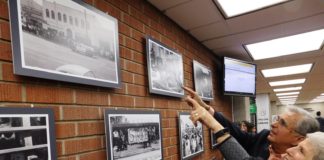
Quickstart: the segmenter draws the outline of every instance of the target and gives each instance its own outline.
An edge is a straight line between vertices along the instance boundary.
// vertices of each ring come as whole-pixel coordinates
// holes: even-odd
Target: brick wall
[[[122,82],[122,89],[110,89],[41,79],[14,75],[13,70],[11,43],[7,0],[0,0],[0,105],[3,107],[28,107],[32,106],[53,108],[55,112],[55,123],[58,160],[86,160],[90,159],[101,160],[106,159],[104,126],[103,117],[103,110],[110,107],[138,109],[159,110],[162,116],[163,151],[165,160],[175,160],[179,159],[179,143],[177,123],[177,115],[179,111],[189,111],[190,109],[181,99],[149,94],[148,89],[148,83],[146,63],[145,42],[145,35],[150,35],[171,48],[178,50],[184,57],[185,84],[193,88],[192,59],[196,60],[208,66],[213,70],[214,77],[214,101],[208,103],[217,110],[224,113],[227,117],[231,117],[230,99],[221,95],[221,90],[218,82],[220,75],[217,71],[216,60],[211,52],[168,18],[147,2],[143,0],[87,0],[86,2],[104,12],[107,12],[114,17],[118,19],[119,33],[119,42]],[[220,154],[218,151],[210,150],[210,144],[209,133],[205,126],[204,132],[205,140],[205,149],[204,153],[196,158],[203,160],[215,157],[219,158]]]

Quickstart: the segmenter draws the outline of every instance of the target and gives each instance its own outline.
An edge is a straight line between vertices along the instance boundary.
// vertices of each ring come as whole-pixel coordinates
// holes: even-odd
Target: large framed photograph
[[[11,29],[14,69],[14,73],[20,75],[70,82],[105,87],[119,88],[121,84],[120,76],[118,40],[118,23],[116,19],[102,12],[80,0],[9,0]]]
[[[0,108],[0,160],[30,160],[34,159],[49,160],[56,160],[56,152],[54,122],[54,115],[52,109],[40,108]]]
[[[213,100],[213,90],[212,77],[212,73],[210,69],[204,65],[194,60],[193,63],[194,81],[195,86],[195,90],[198,94],[203,100],[209,101]]]
[[[203,127],[202,123],[198,122],[196,127],[195,125],[194,125],[190,119],[189,120],[190,114],[187,112],[183,112],[179,113],[179,126],[180,144],[181,160],[186,160],[191,159],[196,156],[200,154],[204,151],[203,129]]]
[[[117,110],[109,109],[105,109],[105,124],[106,136],[107,160],[163,160],[162,142],[161,119],[160,112],[156,111]]]
[[[170,96],[179,97],[184,97],[184,91],[182,87],[184,82],[183,60],[182,55],[162,44],[149,36],[147,35],[146,40],[147,61],[148,67],[149,85],[149,89],[150,93],[152,93]]]

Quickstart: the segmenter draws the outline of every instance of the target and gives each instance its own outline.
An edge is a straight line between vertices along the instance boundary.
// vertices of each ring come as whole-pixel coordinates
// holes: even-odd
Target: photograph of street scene
[[[165,47],[149,38],[148,41],[148,65],[150,85],[150,91],[153,93],[166,95],[180,97],[184,95],[184,90],[182,89],[183,81],[183,60],[181,55]]]
[[[21,59],[22,67],[33,70],[63,75],[67,76],[93,80],[110,83],[118,83],[118,49],[117,22],[109,16],[100,14],[80,4],[73,1],[61,0],[18,0],[17,4],[21,11],[19,15],[20,31]]]
[[[180,143],[181,159],[184,160],[190,159],[195,156],[203,152],[204,150],[203,145],[204,147],[203,140],[203,131],[202,124],[198,122],[196,127],[189,118],[189,113],[180,113],[179,116],[179,123],[180,129],[179,127],[180,133]]]
[[[194,74],[194,78],[195,90],[198,94],[203,100],[212,100],[213,98],[213,91],[212,78],[212,74],[211,70],[207,68],[207,67],[196,61],[193,61]]]
[[[107,155],[110,155],[110,160],[162,160],[162,145],[161,141],[160,120],[160,114],[108,114],[109,120],[109,145],[110,153]]]

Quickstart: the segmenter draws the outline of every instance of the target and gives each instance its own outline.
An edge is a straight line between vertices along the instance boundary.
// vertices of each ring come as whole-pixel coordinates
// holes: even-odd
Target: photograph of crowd
[[[116,19],[94,8],[82,1],[50,0],[19,0],[15,1],[9,1],[10,5],[10,15],[12,23],[11,28],[18,32],[13,34],[14,56],[15,73],[17,74],[57,80],[102,86],[111,87],[118,87],[120,81],[119,76],[118,29]]]
[[[149,87],[151,93],[166,95],[170,96],[181,97],[184,95],[184,91],[182,87],[184,81],[183,62],[182,55],[176,52],[150,37],[147,37],[147,58],[149,77]]]
[[[209,101],[213,99],[213,92],[212,77],[212,73],[210,69],[202,64],[194,60],[193,62],[194,78],[195,90],[202,99],[205,100]]]
[[[49,117],[47,114],[22,114],[18,112],[15,114],[9,114],[5,112],[12,109],[10,108],[1,108],[0,111],[0,160],[52,160],[55,156],[51,151],[55,145],[51,146],[50,136]]]
[[[180,129],[179,127],[180,143],[181,159],[184,160],[190,159],[196,156],[204,151],[203,136],[203,128],[201,123],[199,122],[198,122],[196,127],[189,118],[189,113],[183,112],[179,114],[179,123]]]
[[[106,159],[115,160],[161,160],[163,156],[162,155],[162,151],[160,113],[153,111],[135,111],[115,110],[111,110],[109,109],[105,111],[106,135],[108,141],[107,144],[108,151],[107,155],[111,155]]]

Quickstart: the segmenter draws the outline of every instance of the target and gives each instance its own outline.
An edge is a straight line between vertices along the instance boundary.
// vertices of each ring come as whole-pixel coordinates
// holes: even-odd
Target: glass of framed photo
[[[198,122],[197,121],[197,126],[194,125],[190,119],[189,120],[190,114],[187,112],[182,112],[180,113],[179,114],[179,128],[180,144],[181,160],[186,160],[191,159],[196,156],[200,154],[204,151],[203,128],[203,127],[202,123]]]
[[[56,160],[55,130],[54,121],[54,115],[52,109],[42,108],[0,108],[0,159],[6,160],[21,159],[27,160],[32,159],[37,159]]]
[[[150,93],[152,93],[170,96],[177,97],[184,97],[184,91],[182,87],[184,83],[183,60],[182,55],[171,49],[165,45],[156,40],[149,36],[146,36],[146,46],[148,70],[149,82],[149,89]]]
[[[198,94],[203,100],[209,101],[213,100],[213,88],[212,77],[212,73],[210,69],[204,65],[194,60],[193,63],[194,81],[195,86],[195,90]]]
[[[120,75],[118,40],[118,20],[89,5],[81,0],[14,0],[9,2],[13,55],[14,73],[20,75],[70,82],[91,85],[106,87],[119,88],[121,84]]]
[[[163,160],[161,123],[161,119],[160,112],[156,111],[149,111],[127,110],[123,110],[105,109],[105,122],[107,153],[107,160],[132,160],[136,159],[159,160]]]

